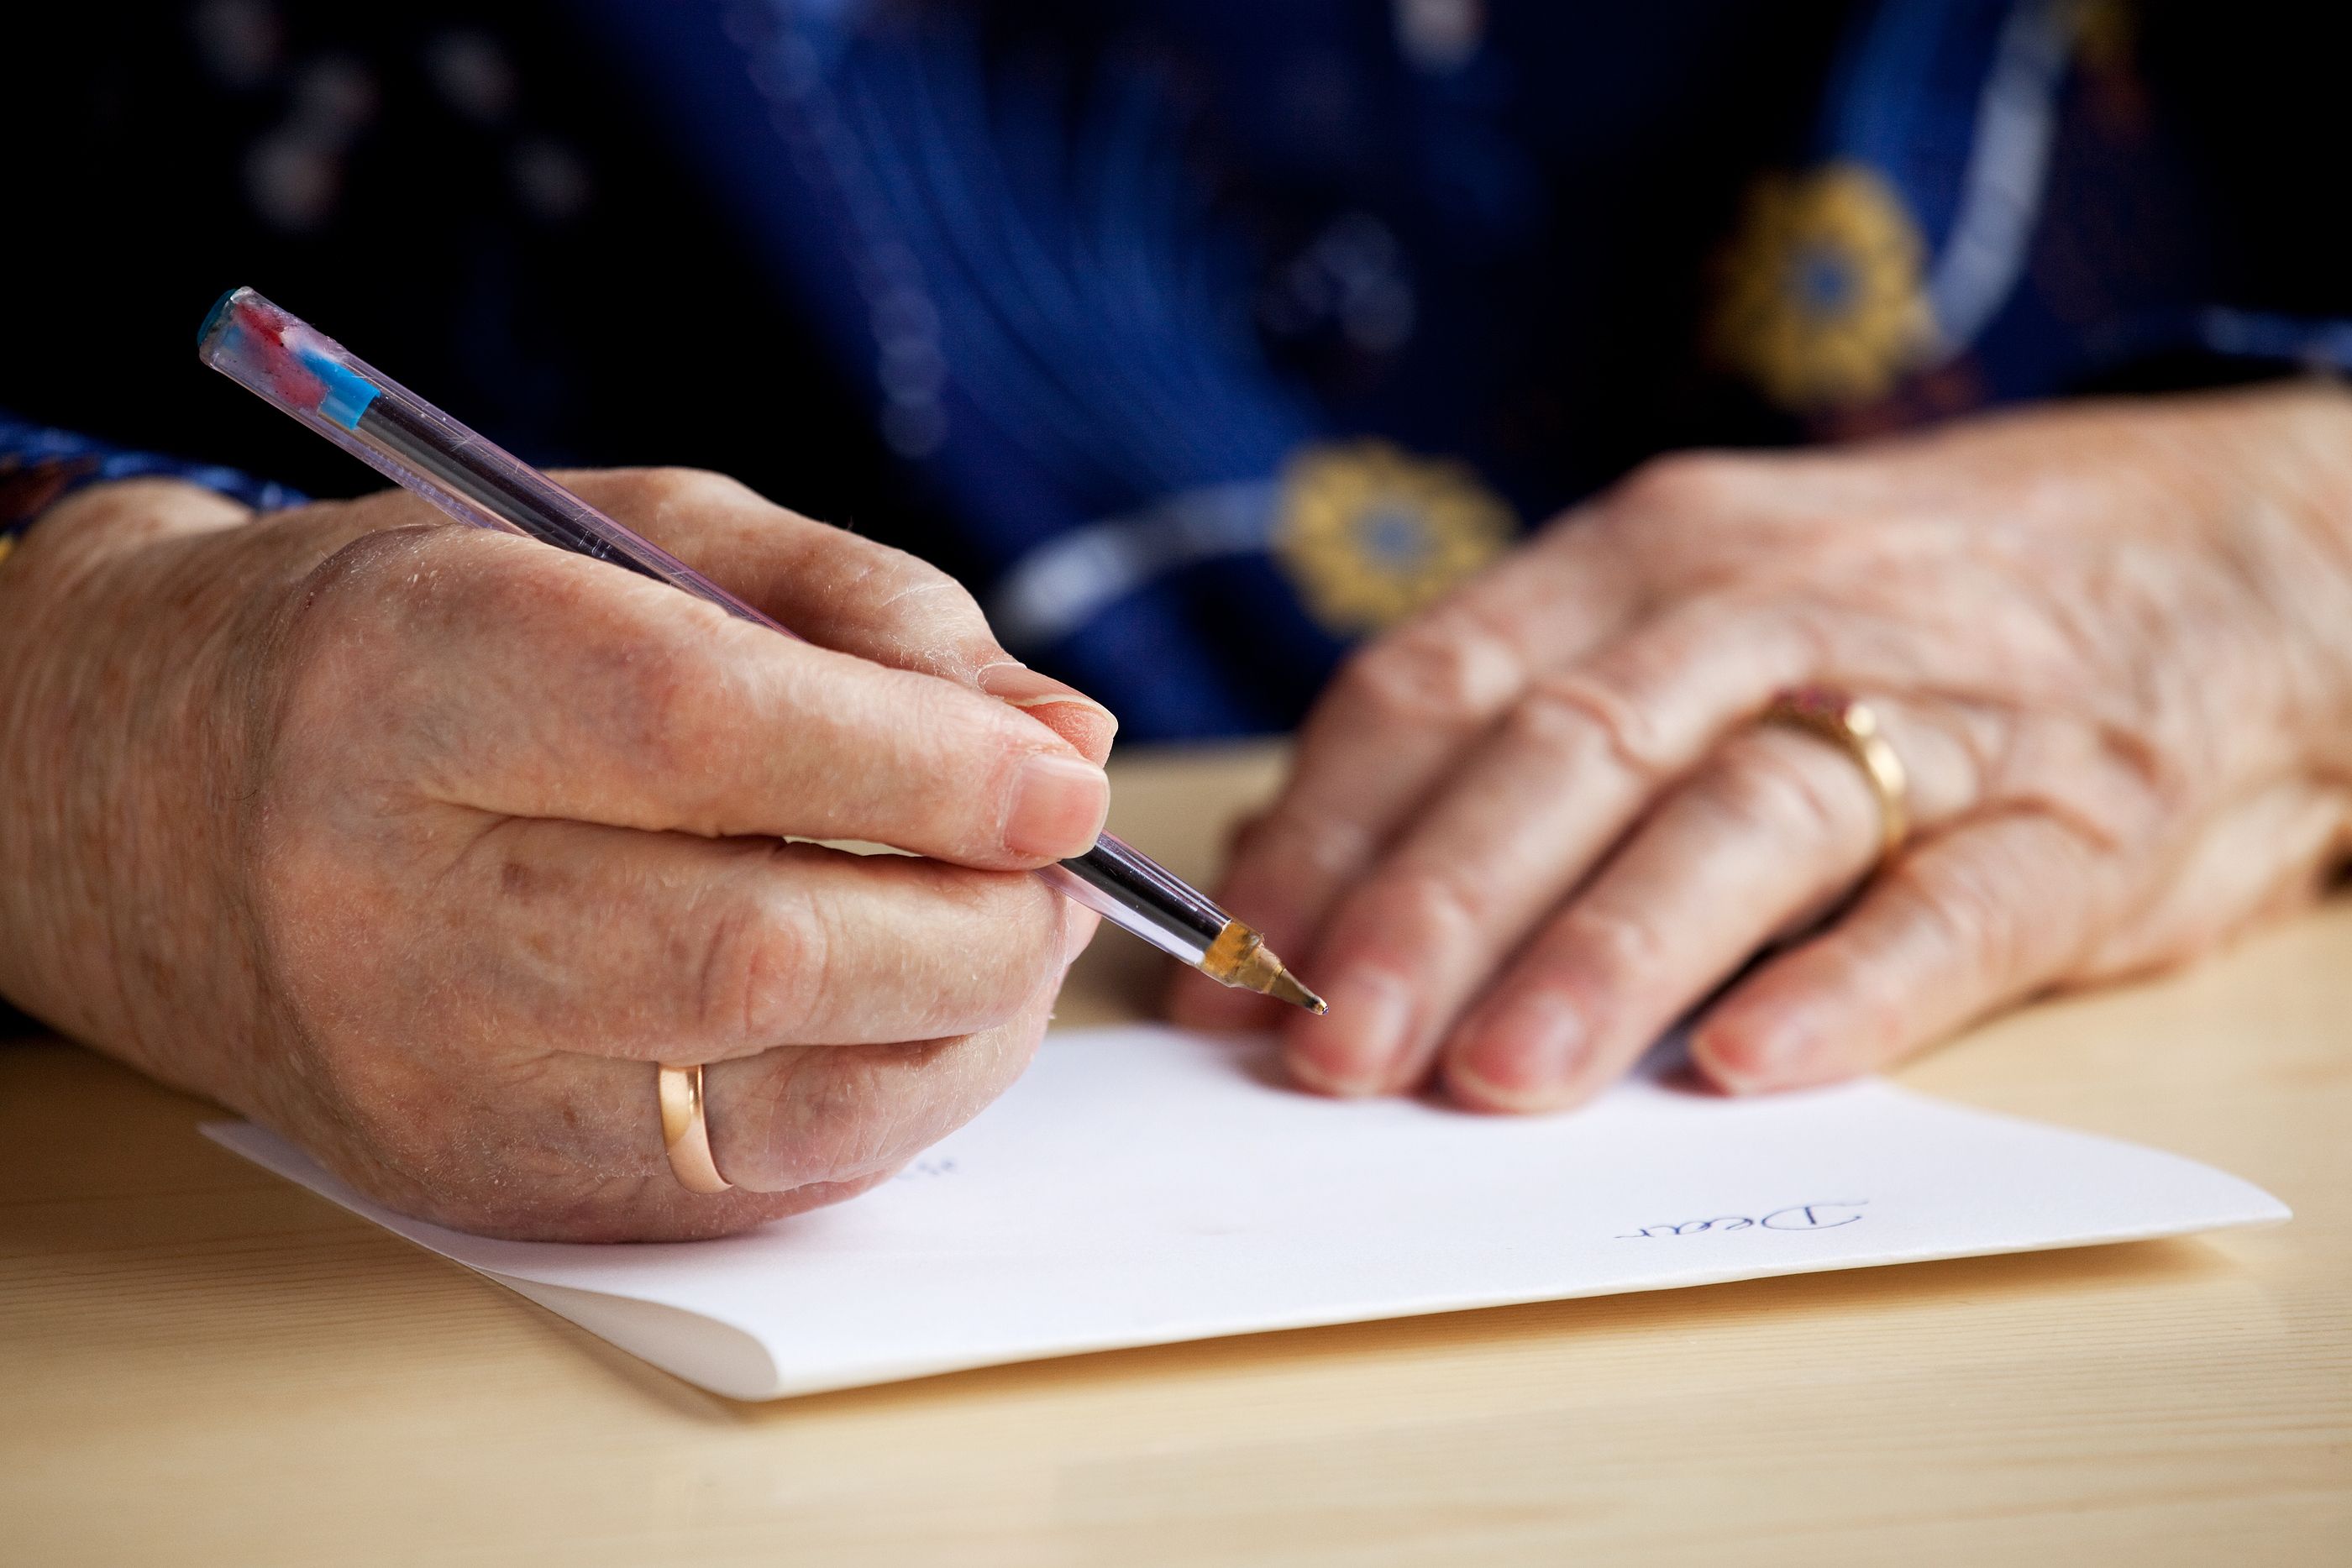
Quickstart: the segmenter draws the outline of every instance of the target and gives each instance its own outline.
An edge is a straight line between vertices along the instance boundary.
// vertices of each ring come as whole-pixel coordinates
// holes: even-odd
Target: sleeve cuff
[[[0,554],[29,526],[64,497],[85,486],[135,477],[172,477],[209,488],[261,511],[275,510],[302,504],[308,497],[290,488],[223,465],[191,463],[154,454],[116,447],[73,433],[28,423],[0,411]]]

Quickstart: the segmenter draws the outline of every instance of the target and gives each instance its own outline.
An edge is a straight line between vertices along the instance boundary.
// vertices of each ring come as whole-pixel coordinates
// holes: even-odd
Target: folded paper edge
[[[747,1331],[707,1313],[576,1287],[540,1283],[489,1269],[462,1264],[635,1356],[709,1391],[740,1401],[765,1401],[787,1395],[782,1371],[763,1342]]]
[[[199,1129],[206,1138],[423,1249],[494,1281],[683,1380],[730,1398],[756,1402],[844,1390],[989,1367],[1229,1337],[1656,1291],[1696,1288],[1757,1279],[2132,1243],[2284,1223],[2294,1217],[2290,1207],[2258,1185],[2216,1166],[2145,1145],[1948,1102],[1886,1084],[1904,1098],[2004,1122],[2039,1133],[2057,1131],[2187,1168],[2227,1191],[2229,1197],[2195,1218],[2017,1245],[1889,1253],[1757,1272],[1751,1270],[1706,1270],[1650,1284],[1517,1294],[1474,1301],[1434,1299],[1369,1312],[1308,1312],[1243,1325],[1203,1325],[1185,1333],[1143,1330],[1043,1347],[877,1363],[814,1377],[794,1377],[754,1331],[719,1316],[583,1287],[543,1282],[457,1256],[407,1228],[439,1228],[403,1217],[389,1224],[373,1204],[322,1172],[326,1186],[313,1187],[277,1158],[281,1138],[252,1123],[227,1121],[203,1124]]]

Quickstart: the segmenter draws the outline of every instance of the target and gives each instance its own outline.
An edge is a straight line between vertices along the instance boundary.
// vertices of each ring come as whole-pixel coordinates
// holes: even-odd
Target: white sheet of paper
[[[220,1143],[422,1245],[484,1273],[644,1358],[724,1396],[762,1399],[1087,1351],[1771,1275],[2149,1238],[2289,1218],[2284,1204],[2242,1180],[2171,1155],[1931,1101],[1878,1082],[1743,1102],[1687,1090],[1654,1066],[1578,1114],[1522,1120],[1473,1115],[1423,1103],[1324,1101],[1280,1087],[1262,1048],[1141,1028],[1054,1035],[1014,1090],[891,1182],[859,1198],[721,1241],[608,1247],[487,1240],[400,1217],[359,1197],[267,1130],[237,1123],[205,1127]]]

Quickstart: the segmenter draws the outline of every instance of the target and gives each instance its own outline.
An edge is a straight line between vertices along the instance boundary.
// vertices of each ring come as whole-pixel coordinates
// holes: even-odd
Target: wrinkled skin
[[[1773,455],[1685,455],[1658,460],[1349,664],[1314,713],[1280,798],[1241,833],[1223,894],[1328,996],[1328,1018],[1281,1019],[1258,1003],[1179,981],[1177,1016],[1212,1027],[1280,1023],[1295,1076],[1330,1093],[1405,1092],[1434,1081],[1472,1108],[1530,1112],[1578,1104],[1610,1084],[1662,1030],[1696,1007],[1695,1062],[1722,1089],[1755,1092],[1827,1082],[1888,1062],[2007,1001],[2183,962],[2267,913],[2305,904],[2346,855],[2352,809],[2352,396],[2326,384],[2288,384],[2255,392],[2051,407],[1838,450]],[[1874,876],[1880,820],[1864,774],[1833,743],[1751,721],[1782,687],[1842,686],[1871,703],[1912,777],[1913,836]]]
[[[278,1128],[361,1189],[404,1211],[471,1230],[520,1237],[614,1240],[713,1235],[863,1191],[1001,1092],[1031,1056],[1063,974],[1095,923],[1023,869],[1083,852],[1101,828],[1110,715],[1005,656],[961,588],[908,557],[785,513],[714,475],[654,470],[571,476],[581,492],[813,640],[795,643],[664,586],[520,538],[457,527],[400,492],[257,518],[213,494],[166,481],[100,486],[62,502],[0,567],[0,849],[6,865],[0,981],[12,999],[70,1034]],[[662,1152],[654,1061],[705,1062],[713,1152],[737,1191],[696,1197],[673,1180]],[[870,841],[925,856],[860,855],[783,838]]]

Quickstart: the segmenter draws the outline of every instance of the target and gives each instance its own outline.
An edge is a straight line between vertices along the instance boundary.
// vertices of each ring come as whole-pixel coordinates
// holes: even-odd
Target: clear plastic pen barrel
[[[467,427],[249,288],[225,295],[208,317],[199,340],[199,358],[398,483],[434,502],[457,519],[479,527],[522,533],[572,552],[607,561],[682,588],[739,616],[783,632],[785,629],[530,466]]]

